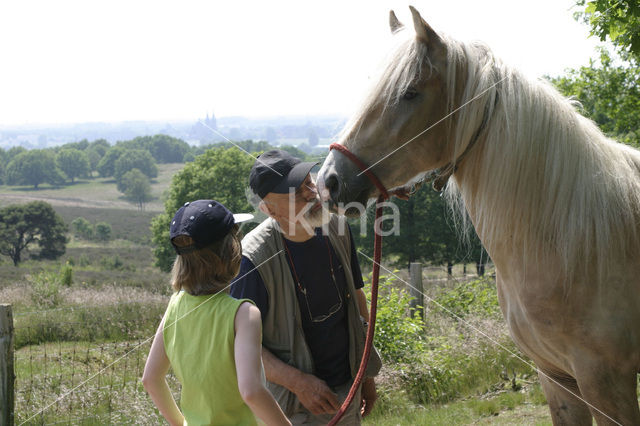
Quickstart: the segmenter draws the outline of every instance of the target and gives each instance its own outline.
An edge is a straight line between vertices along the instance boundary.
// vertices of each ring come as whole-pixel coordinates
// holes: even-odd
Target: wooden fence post
[[[14,425],[14,383],[15,379],[14,364],[13,333],[14,331],[11,305],[7,304],[0,304],[0,425]]]
[[[423,292],[422,269],[421,263],[411,262],[410,265],[410,295],[415,298],[410,303],[411,309],[417,309],[420,313],[420,317],[423,318],[424,297]],[[420,306],[420,308],[416,307]]]

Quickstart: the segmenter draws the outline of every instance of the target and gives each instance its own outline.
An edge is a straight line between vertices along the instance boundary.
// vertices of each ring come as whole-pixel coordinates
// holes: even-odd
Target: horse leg
[[[605,365],[600,363],[585,366],[585,371],[577,371],[578,379],[578,385],[584,397],[590,404],[589,408],[598,425],[640,425],[640,410],[637,397],[637,375],[634,368],[630,371],[621,371],[612,366]]]
[[[592,425],[592,417],[587,405],[582,401],[582,397],[576,381],[570,376],[554,374],[539,370],[539,379],[548,403],[553,423],[554,426],[577,425]]]

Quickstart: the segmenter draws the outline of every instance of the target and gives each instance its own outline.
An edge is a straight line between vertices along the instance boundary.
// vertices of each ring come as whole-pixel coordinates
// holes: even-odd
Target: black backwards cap
[[[213,200],[199,200],[185,203],[176,213],[171,222],[170,229],[170,238],[174,248],[179,255],[188,253],[205,247],[225,237],[236,223],[244,222],[253,218],[252,214],[233,214],[222,204]],[[179,247],[173,244],[173,239],[179,236],[186,236],[190,237],[194,240],[195,244],[184,247]]]
[[[318,162],[303,162],[286,151],[280,150],[270,150],[260,155],[255,161],[250,173],[249,181],[252,191],[263,199],[269,192],[278,193],[289,193],[289,188],[298,188],[302,183],[313,167]]]

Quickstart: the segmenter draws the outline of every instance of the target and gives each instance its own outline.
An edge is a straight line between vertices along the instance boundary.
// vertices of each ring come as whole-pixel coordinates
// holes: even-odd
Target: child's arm
[[[161,413],[170,424],[176,426],[182,426],[184,422],[184,418],[177,405],[170,391],[165,378],[170,366],[169,360],[164,349],[163,333],[164,317],[159,326],[153,341],[146,363],[142,379],[142,383]]]
[[[240,305],[235,318],[235,361],[240,393],[243,399],[257,417],[269,425],[290,425],[290,423],[273,397],[263,384],[261,355],[262,345],[262,328],[260,310],[252,304],[246,302]]]

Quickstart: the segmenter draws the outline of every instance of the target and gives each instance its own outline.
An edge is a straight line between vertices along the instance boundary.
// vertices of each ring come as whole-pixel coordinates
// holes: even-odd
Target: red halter
[[[344,146],[336,143],[332,143],[329,148],[330,150],[335,149],[339,151],[348,158],[361,169],[374,185],[376,186],[380,193],[380,196],[385,200],[389,198],[389,193],[381,182],[370,169],[370,168]]]
[[[345,400],[340,408],[328,425],[333,426],[340,420],[353,400],[364,376],[365,371],[371,351],[375,329],[375,325],[377,305],[379,273],[381,254],[382,237],[376,228],[378,220],[382,213],[382,202],[389,198],[389,193],[380,181],[368,168],[362,161],[342,145],[331,143],[330,150],[335,149],[341,152],[361,169],[378,189],[380,193],[377,203],[376,210],[376,218],[374,228],[375,235],[374,244],[374,262],[372,274],[371,297],[371,301],[370,314],[364,350],[356,377]]]

